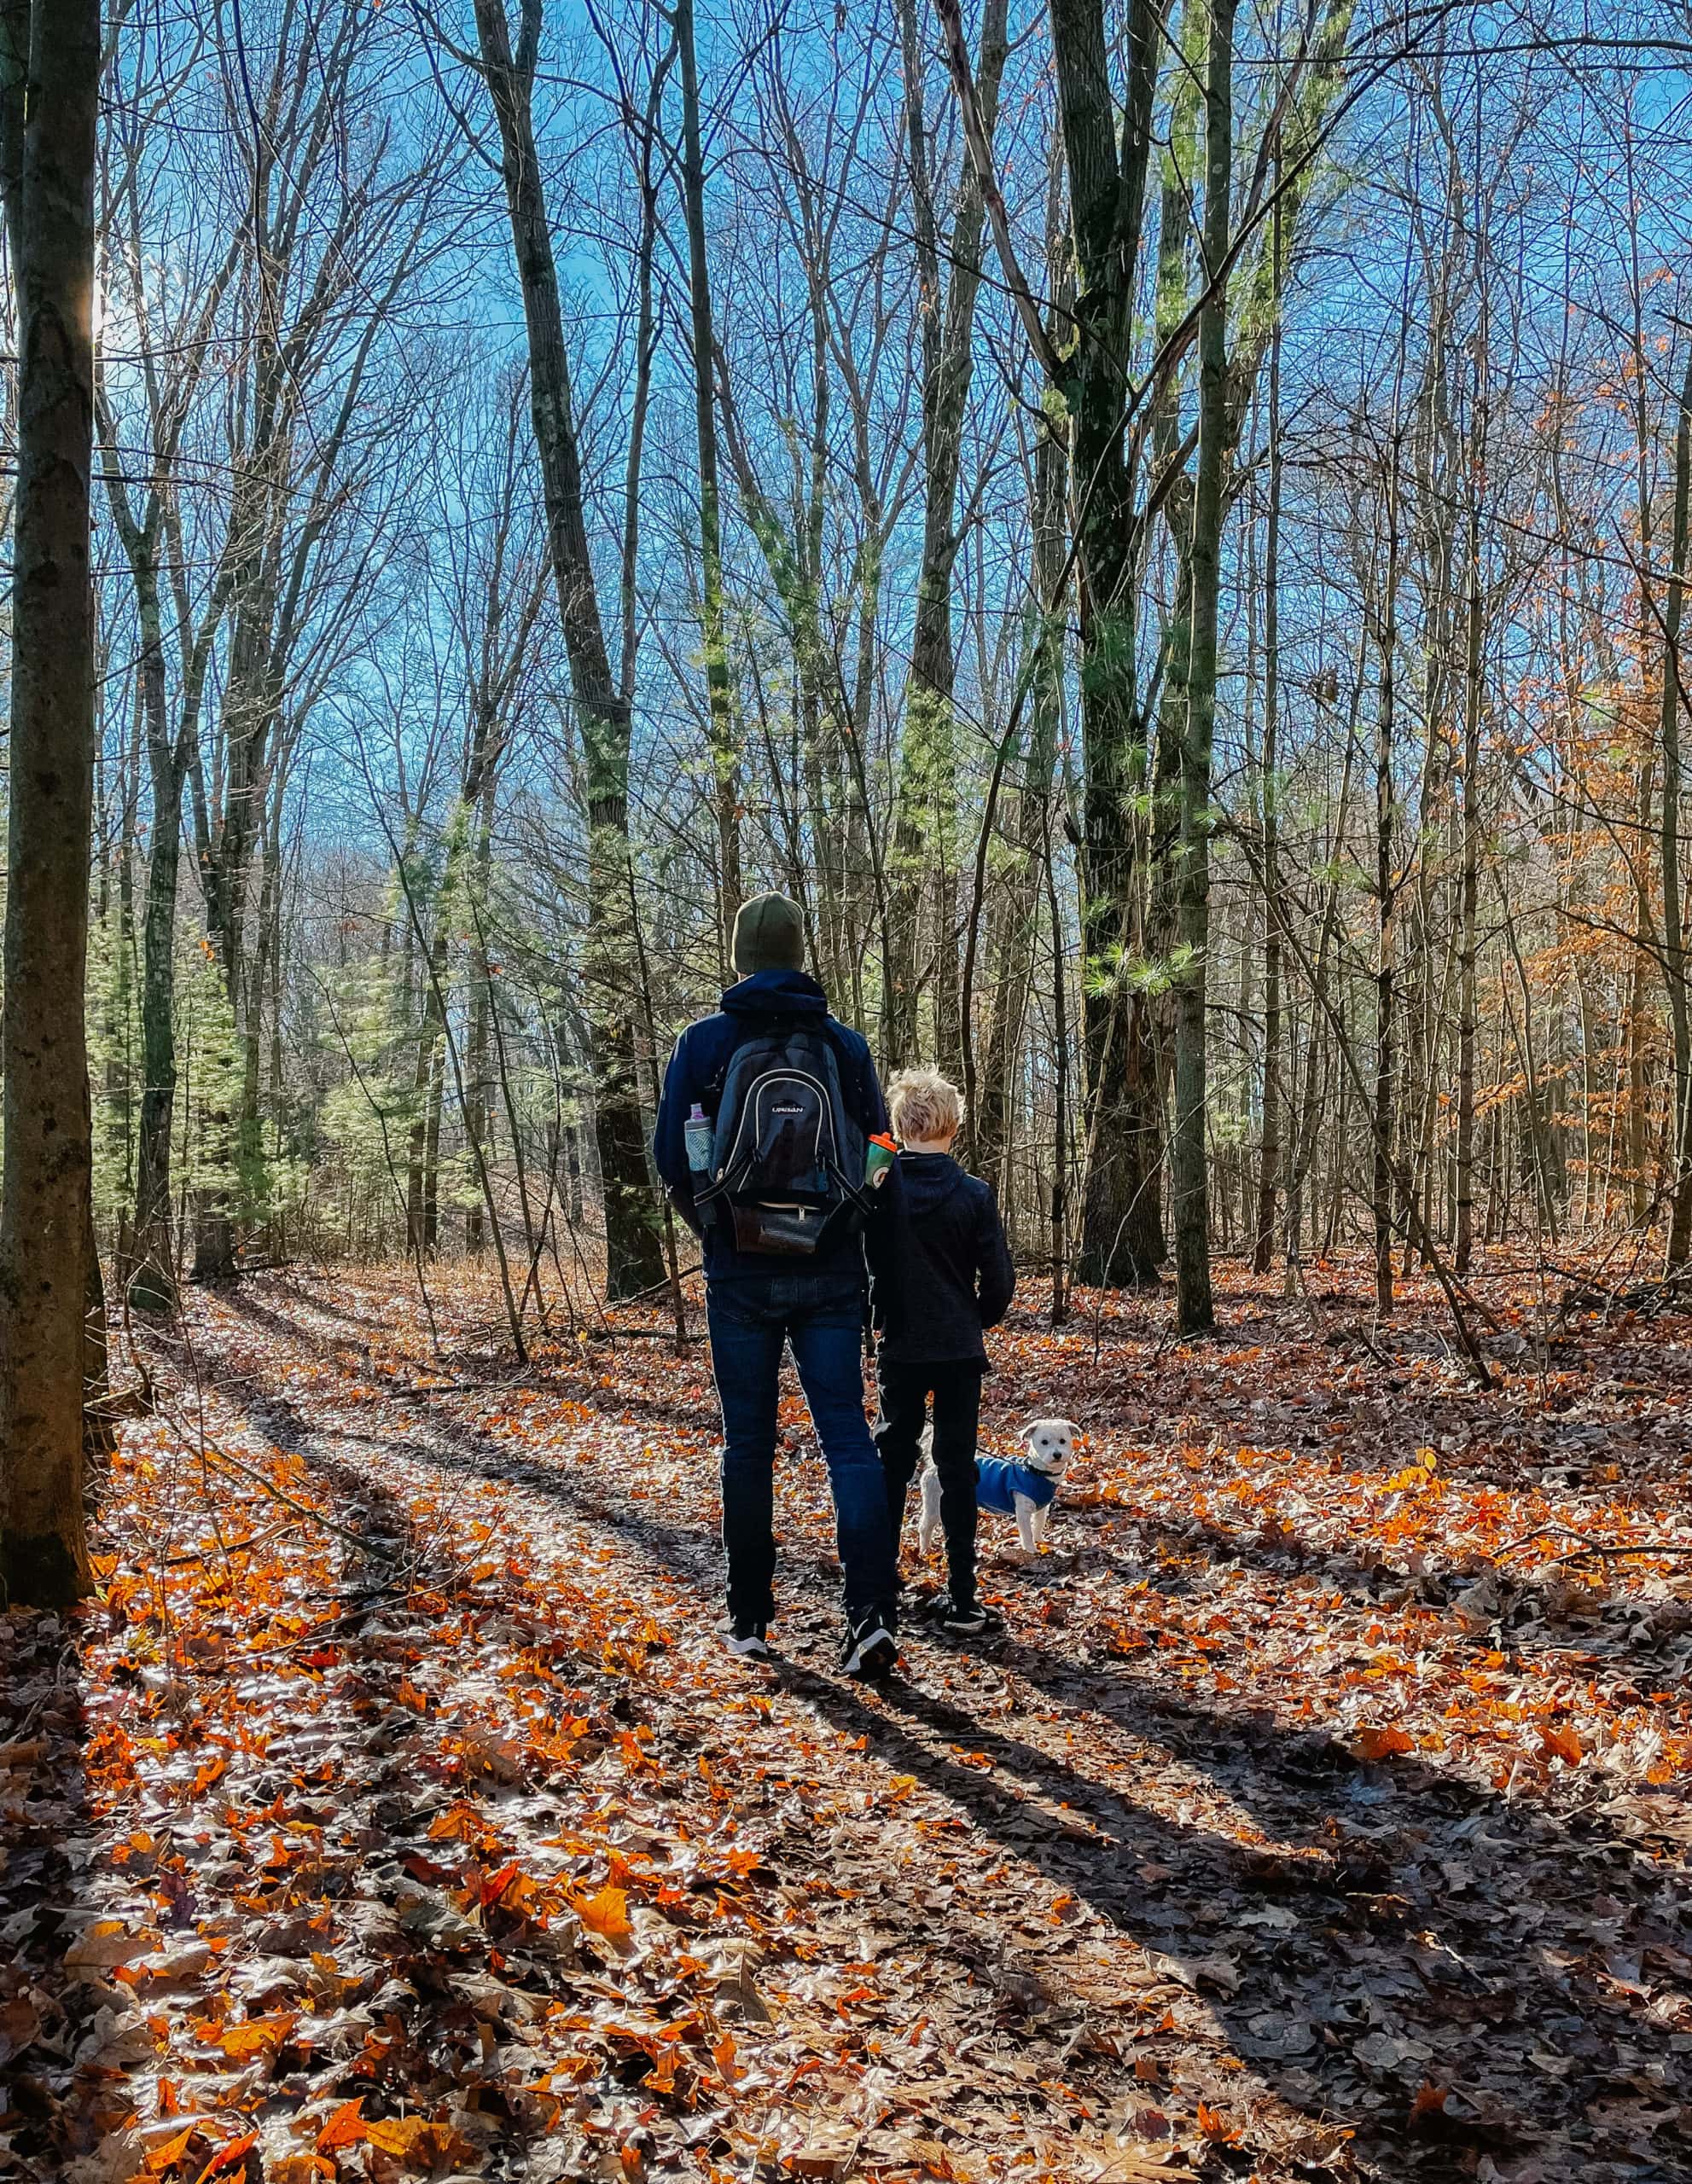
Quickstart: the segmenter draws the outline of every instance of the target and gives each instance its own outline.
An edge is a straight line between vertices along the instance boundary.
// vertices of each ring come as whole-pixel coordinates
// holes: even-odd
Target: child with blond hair
[[[940,1484],[949,1588],[937,1606],[940,1628],[956,1636],[980,1635],[991,1623],[975,1590],[976,1452],[982,1374],[990,1368],[982,1333],[1003,1319],[1015,1289],[1015,1271],[992,1190],[951,1156],[963,1117],[958,1089],[933,1070],[904,1072],[887,1089],[893,1130],[898,1140],[903,1224],[898,1249],[900,1311],[878,1346],[877,1368],[881,1415],[875,1436],[885,1478],[895,1556],[900,1542],[908,1490],[918,1467],[930,1402],[933,1406],[933,1455]]]

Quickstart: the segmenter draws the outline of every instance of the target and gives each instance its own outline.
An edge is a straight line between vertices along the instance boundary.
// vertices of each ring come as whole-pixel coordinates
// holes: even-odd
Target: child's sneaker
[[[938,1627],[949,1635],[965,1637],[979,1636],[997,1631],[1003,1627],[1000,1619],[989,1609],[979,1603],[956,1603],[948,1594],[941,1595],[935,1605],[935,1618]]]
[[[727,1641],[728,1651],[736,1657],[769,1659],[770,1651],[767,1639],[768,1624],[764,1621],[744,1618],[735,1618]]]

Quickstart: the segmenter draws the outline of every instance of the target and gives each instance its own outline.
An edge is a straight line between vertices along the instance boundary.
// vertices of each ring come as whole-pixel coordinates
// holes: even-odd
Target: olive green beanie
[[[798,905],[781,893],[769,891],[743,902],[736,916],[732,938],[732,961],[738,977],[747,977],[759,972],[781,969],[802,970],[804,961],[803,915]]]

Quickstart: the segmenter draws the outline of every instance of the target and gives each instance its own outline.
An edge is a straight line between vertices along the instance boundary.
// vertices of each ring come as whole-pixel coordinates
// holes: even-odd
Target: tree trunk
[[[3,1178],[0,1182],[0,1589],[9,1604],[55,1608],[86,1593],[91,1583],[84,1514],[84,1310],[90,1281],[91,1141],[84,1008],[95,721],[95,626],[90,533],[93,390],[94,183],[101,54],[99,0],[8,0],[0,12],[0,175],[19,313],[18,473],[15,520],[8,876],[4,942]]]
[[[1474,1142],[1478,1005],[1480,746],[1482,692],[1483,601],[1480,579],[1480,461],[1484,450],[1484,429],[1478,420],[1484,398],[1483,365],[1477,363],[1475,457],[1472,463],[1468,531],[1468,582],[1466,640],[1460,895],[1459,998],[1456,1153],[1456,1205],[1455,1270],[1460,1275],[1468,1272],[1474,1253]]]
[[[1682,781],[1679,729],[1683,694],[1678,645],[1683,608],[1689,520],[1689,486],[1692,485],[1692,356],[1689,359],[1680,394],[1675,443],[1670,573],[1664,613],[1664,661],[1662,708],[1662,782],[1660,839],[1663,910],[1663,961],[1672,1025],[1673,1083],[1670,1157],[1670,1217],[1666,1258],[1668,1271],[1679,1270],[1692,1259],[1692,1024],[1689,1013],[1678,840]]]
[[[480,53],[502,141],[502,167],[527,332],[533,419],[555,587],[584,759],[589,834],[588,928],[584,961],[595,1082],[595,1131],[604,1195],[607,1293],[613,1298],[646,1290],[664,1278],[661,1234],[650,1182],[636,1067],[633,1006],[636,977],[626,906],[631,706],[611,677],[588,541],[560,296],[533,133],[531,96],[542,17],[542,0],[523,0],[519,49],[513,58],[503,0],[474,0]]]
[[[712,376],[714,343],[704,200],[704,175],[693,0],[677,0],[674,18],[682,84],[683,115],[683,192],[688,240],[701,532],[701,627],[718,833],[718,917],[724,956],[742,896],[740,836],[740,749],[734,714],[726,640],[723,584],[716,411]]]
[[[1282,1163],[1282,905],[1279,880],[1278,707],[1279,704],[1278,585],[1282,464],[1280,433],[1281,322],[1278,312],[1270,340],[1268,387],[1269,500],[1264,573],[1264,673],[1265,721],[1262,760],[1262,793],[1265,932],[1262,1119],[1253,1261],[1253,1272],[1267,1273],[1273,1256],[1277,1189]],[[1281,218],[1278,198],[1270,218],[1275,288],[1280,288]]]
[[[1119,149],[1100,0],[1055,0],[1050,17],[1076,253],[1075,340],[1063,392],[1072,425],[1071,492],[1076,498],[1084,789],[1080,866],[1083,950],[1088,972],[1083,1010],[1090,1118],[1078,1275],[1082,1281],[1112,1286],[1155,1281],[1163,1252],[1160,1199],[1161,1123],[1147,1005],[1129,973],[1143,935],[1141,794],[1144,784],[1146,725],[1137,701],[1135,598],[1138,536],[1122,408],[1123,374],[1130,354],[1160,28],[1148,0],[1134,0],[1127,22],[1128,80]]]
[[[1206,293],[1199,328],[1200,428],[1190,552],[1192,635],[1180,776],[1180,845],[1176,893],[1183,963],[1177,994],[1174,1121],[1171,1155],[1177,1321],[1183,1333],[1203,1333],[1215,1324],[1209,1256],[1206,1123],[1210,805],[1225,473],[1229,453],[1226,258],[1229,243],[1232,164],[1232,57],[1235,0],[1212,0],[1206,101],[1206,169],[1204,224]]]
[[[1376,729],[1376,866],[1375,1073],[1374,1088],[1372,1188],[1377,1312],[1384,1317],[1393,1310],[1393,1152],[1396,1069],[1395,1048],[1396,885],[1393,870],[1395,796],[1393,782],[1398,591],[1399,561],[1397,438],[1388,494],[1386,588],[1378,636],[1381,655]]]
[[[265,785],[265,809],[260,812],[259,881],[253,947],[241,967],[245,1002],[241,1015],[242,1060],[242,1097],[237,1137],[237,1164],[244,1219],[251,1225],[262,1212],[267,1225],[271,1208],[260,1104],[265,1000],[270,985],[273,952],[279,937],[282,848],[281,832],[285,775],[280,763],[268,774]]]
[[[473,1162],[489,1157],[496,1135],[489,1041],[498,1035],[492,1019],[497,1004],[486,938],[492,868],[492,826],[496,775],[485,741],[474,764],[482,775],[474,811],[466,811],[466,822],[475,829],[468,883],[470,1022],[466,1055],[468,1102],[463,1120]],[[466,1250],[478,1255],[487,1243],[485,1210],[479,1201],[466,1211]],[[514,1132],[513,1152],[520,1170],[521,1153]]]
[[[1062,1325],[1068,1316],[1068,1280],[1069,1060],[1066,950],[1055,869],[1055,842],[1050,829],[1044,845],[1044,876],[1052,937],[1054,1106],[1054,1159],[1050,1205],[1050,1226],[1052,1271],[1051,1325]]]
[[[178,886],[184,766],[181,747],[170,733],[154,529],[146,531],[125,520],[126,510],[115,506],[119,487],[113,483],[114,511],[128,551],[137,597],[142,648],[137,670],[148,750],[153,810],[142,945],[141,1023],[143,1077],[140,1108],[129,1300],[135,1310],[160,1312],[172,1309],[177,1296],[171,1173],[177,1067],[174,1025],[176,912]]]
[[[176,1258],[172,1194],[172,1152],[177,1073],[174,1026],[176,910],[180,859],[182,775],[167,760],[164,766],[154,764],[154,816],[144,930],[141,1027],[144,1077],[141,1104],[134,1223],[133,1270],[127,1294],[133,1308],[145,1311],[169,1310],[176,1298]]]
[[[1651,1216],[1648,1144],[1648,1112],[1647,1072],[1649,1018],[1647,998],[1648,971],[1653,951],[1650,892],[1643,845],[1650,832],[1656,755],[1648,750],[1640,758],[1636,775],[1635,845],[1629,857],[1635,876],[1635,941],[1626,1014],[1628,1159],[1631,1217],[1634,1226],[1643,1228]]]
[[[907,152],[921,293],[924,517],[897,794],[883,1051],[888,1062],[898,1066],[916,1058],[921,934],[925,899],[931,916],[939,1066],[956,1067],[956,945],[943,875],[955,870],[956,753],[953,706],[956,668],[951,624],[951,578],[960,542],[956,517],[964,420],[974,360],[974,328],[982,261],[986,183],[971,151],[963,153],[946,263],[951,272],[943,310],[940,251],[931,188],[922,90],[923,52],[916,25],[916,0],[900,0],[899,18],[904,74]],[[991,148],[1007,50],[1007,0],[986,0],[974,85],[975,108]],[[952,951],[950,973],[939,957]]]
[[[1010,1223],[1016,1211],[1011,1149],[1016,1107],[1016,1074],[1033,971],[1043,875],[1052,846],[1054,781],[1063,717],[1064,624],[1059,598],[1066,563],[1067,451],[1062,435],[1044,417],[1037,428],[1030,480],[1031,571],[1034,596],[1029,639],[1038,648],[1029,693],[1030,720],[1011,828],[1016,857],[998,881],[1001,941],[998,974],[975,1107],[968,1121],[969,1152],[980,1171],[999,1188],[1003,1216]],[[1068,238],[1059,169],[1054,159],[1048,188],[1047,281],[1061,311],[1068,309]]]

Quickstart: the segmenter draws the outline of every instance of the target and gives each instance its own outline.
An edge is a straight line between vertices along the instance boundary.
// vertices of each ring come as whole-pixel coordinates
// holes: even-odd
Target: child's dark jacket
[[[1015,1291],[1015,1271],[991,1188],[946,1154],[901,1153],[898,1165],[903,1189],[897,1213],[900,1313],[883,1334],[879,1355],[889,1364],[987,1362],[982,1331],[1002,1320]]]

